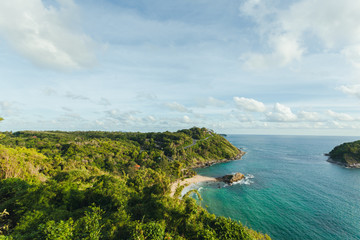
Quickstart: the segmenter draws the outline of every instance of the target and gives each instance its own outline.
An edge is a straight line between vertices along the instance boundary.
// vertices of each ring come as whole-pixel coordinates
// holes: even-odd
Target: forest
[[[360,168],[360,140],[352,142],[344,143],[338,146],[334,147],[334,149],[328,154],[327,154],[329,157],[329,161],[332,162],[342,165],[346,167],[355,168]]]
[[[94,131],[82,132],[38,131],[0,132],[0,239],[139,239],[160,239],[271,239],[266,235],[259,233],[243,225],[239,222],[223,217],[217,217],[198,205],[195,199],[188,195],[180,198],[179,192],[173,197],[169,196],[170,184],[178,179],[189,177],[195,174],[193,167],[202,162],[235,158],[241,152],[222,136],[208,129],[196,127],[175,132],[151,133],[127,132],[108,132]]]

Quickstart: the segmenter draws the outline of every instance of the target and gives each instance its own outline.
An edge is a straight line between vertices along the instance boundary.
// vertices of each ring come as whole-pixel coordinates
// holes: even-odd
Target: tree
[[[103,227],[102,223],[101,225],[102,216],[105,212],[99,207],[98,207],[94,205],[90,207],[91,211],[91,212],[87,211],[85,212],[85,216],[79,219],[76,223],[75,229],[75,233],[76,239],[91,240],[97,240],[101,238],[101,231]]]
[[[5,210],[7,209],[4,209],[3,212],[0,212],[0,234],[3,234],[7,232],[9,228],[9,224],[7,219],[6,221],[6,216],[10,214]]]
[[[65,221],[61,221],[57,223],[53,220],[46,222],[46,224],[40,225],[40,228],[42,228],[45,236],[47,240],[69,240],[73,239],[74,223],[72,219],[70,218],[69,220]]]

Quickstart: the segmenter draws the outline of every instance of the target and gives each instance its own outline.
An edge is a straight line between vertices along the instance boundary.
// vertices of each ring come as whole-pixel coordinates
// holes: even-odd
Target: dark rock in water
[[[239,173],[235,173],[235,174],[226,175],[222,177],[218,177],[217,179],[218,181],[222,181],[226,183],[231,184],[235,182],[239,181],[244,178],[245,178],[244,174]]]

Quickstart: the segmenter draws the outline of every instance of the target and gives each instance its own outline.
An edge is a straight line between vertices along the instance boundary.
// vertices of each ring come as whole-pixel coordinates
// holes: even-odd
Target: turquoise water
[[[203,200],[201,204],[210,212],[220,216],[224,216],[239,220],[244,224],[258,231],[269,234],[273,239],[360,239],[360,169],[347,169],[327,162],[323,154],[328,152],[335,146],[342,143],[360,139],[355,137],[326,137],[304,136],[265,136],[243,135],[229,135],[227,138],[231,143],[247,152],[241,160],[215,165],[202,169],[197,169],[198,174],[215,177],[236,172],[244,173],[248,178],[238,184],[224,187],[224,184],[206,184],[198,187]]]

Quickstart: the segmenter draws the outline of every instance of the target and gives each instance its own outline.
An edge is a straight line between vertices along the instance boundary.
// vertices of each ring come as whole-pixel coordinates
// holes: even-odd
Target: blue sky
[[[350,135],[360,135],[360,24],[360,2],[356,0],[302,0],[292,1],[270,0],[190,0],[174,1],[156,0],[152,1],[68,0],[6,0],[0,2],[0,115],[5,119],[0,125],[1,131],[37,130],[171,131],[194,126],[206,127],[224,133],[265,134]]]

